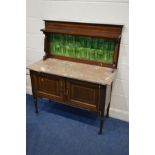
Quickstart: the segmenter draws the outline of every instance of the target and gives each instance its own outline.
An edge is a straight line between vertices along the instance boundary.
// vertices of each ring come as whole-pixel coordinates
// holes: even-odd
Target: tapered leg
[[[102,134],[103,126],[104,118],[100,118],[100,123],[99,134]]]
[[[38,113],[38,107],[37,98],[35,98],[34,101],[35,108],[35,112]]]
[[[105,106],[106,92],[106,88],[108,87],[104,86],[99,86],[99,114],[98,112],[100,121],[99,131],[99,134],[102,134],[103,127],[104,121],[104,116]]]

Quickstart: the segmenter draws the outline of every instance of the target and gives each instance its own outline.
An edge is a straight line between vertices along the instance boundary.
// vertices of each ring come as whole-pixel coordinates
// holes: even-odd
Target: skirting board
[[[118,119],[125,121],[129,121],[129,113],[125,111],[113,108],[110,108],[109,115],[110,117]],[[27,87],[26,89],[26,93],[32,95],[32,92],[31,87]]]
[[[112,108],[110,108],[109,115],[111,117],[115,118],[125,121],[127,121],[128,123],[129,119],[129,112],[118,109]]]

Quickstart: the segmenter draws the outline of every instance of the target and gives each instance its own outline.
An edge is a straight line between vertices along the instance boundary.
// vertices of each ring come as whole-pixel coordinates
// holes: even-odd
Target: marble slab
[[[27,67],[28,69],[44,73],[52,74],[56,75],[70,78],[85,81],[95,83],[103,85],[111,85],[111,84],[115,77],[116,73],[117,70],[109,68],[92,65],[80,63],[73,62],[62,60],[51,58],[49,58],[45,60],[41,60]]]

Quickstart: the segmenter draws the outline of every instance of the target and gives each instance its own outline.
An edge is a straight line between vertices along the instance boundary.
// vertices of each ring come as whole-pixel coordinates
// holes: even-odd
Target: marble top
[[[114,79],[116,72],[116,70],[109,68],[86,64],[73,62],[62,60],[51,58],[49,58],[45,60],[41,60],[27,67],[28,69],[44,73],[47,73],[56,75],[70,78],[85,81],[95,83],[103,85],[111,85],[111,84]]]

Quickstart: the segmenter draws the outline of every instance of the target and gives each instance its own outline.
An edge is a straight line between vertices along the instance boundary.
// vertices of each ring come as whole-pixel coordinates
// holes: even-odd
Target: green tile
[[[85,36],[69,35],[54,33],[52,33],[50,37],[51,42],[50,45],[51,53],[62,55],[69,57],[79,58],[82,59],[93,60],[98,61],[111,63],[113,62],[113,58],[115,45],[115,40],[102,38],[88,37]]]

